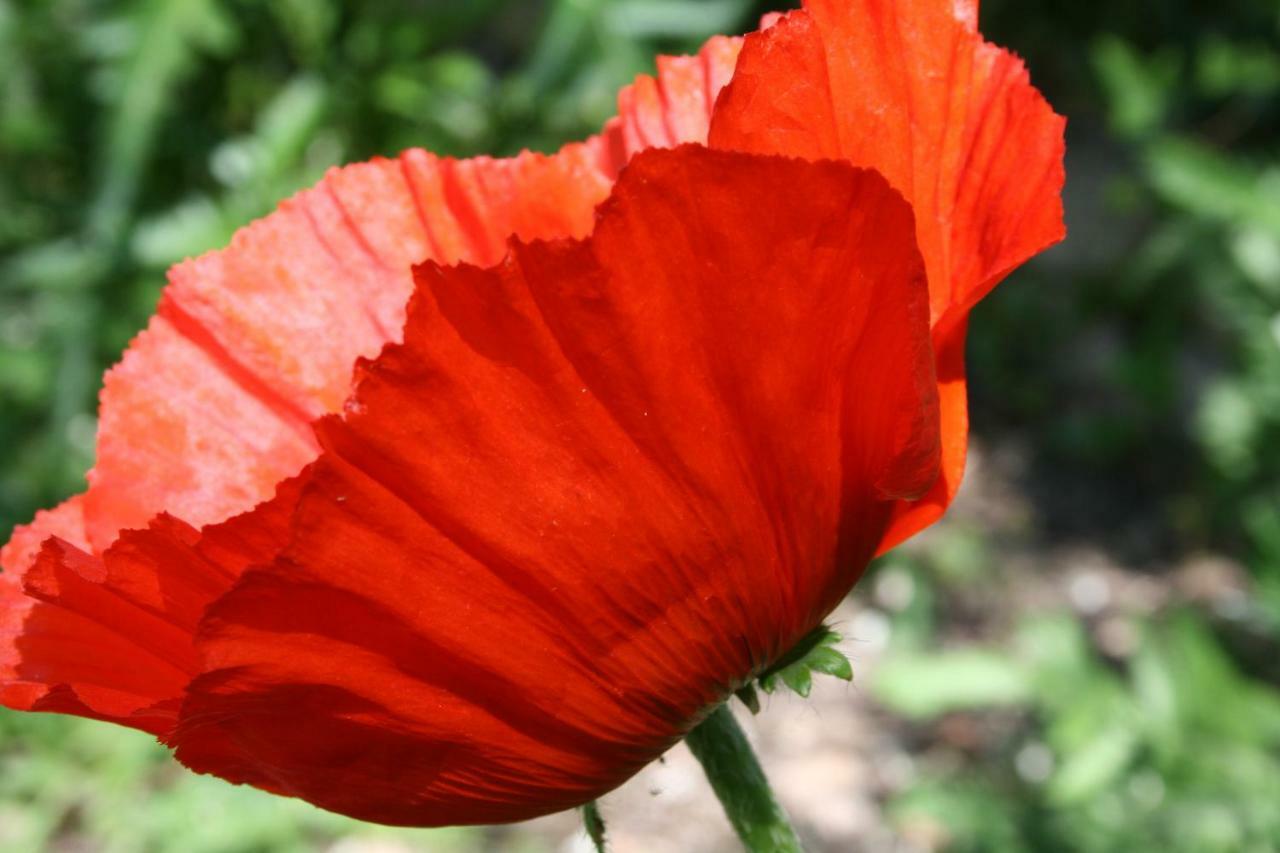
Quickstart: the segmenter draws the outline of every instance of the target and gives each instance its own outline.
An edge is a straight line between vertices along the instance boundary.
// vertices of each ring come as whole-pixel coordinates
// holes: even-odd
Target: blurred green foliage
[[[1044,601],[1011,617],[996,605],[966,602],[977,589],[1001,588],[1010,569],[972,545],[973,533],[946,531],[918,556],[891,555],[878,572],[909,578],[918,595],[893,618],[894,645],[872,688],[879,700],[914,722],[920,774],[890,805],[899,826],[961,851],[1280,851],[1280,485],[1280,7],[1270,0],[1027,7],[993,0],[985,5],[986,33],[1026,54],[1038,83],[1069,118],[1068,241],[979,308],[971,336],[971,375],[977,431],[992,446],[1015,443],[1032,449],[1023,489],[1033,498],[1036,529],[1028,533],[1033,559],[1068,541],[1094,542],[1124,562],[1158,593],[1151,607],[1112,603],[1099,612]],[[1206,553],[1246,574],[1200,600],[1178,591],[1173,576]]]
[[[1280,7],[1270,0],[1178,1],[1146,9],[1140,4],[1022,14],[1007,2],[986,4],[987,33],[1027,54],[1038,83],[1069,118],[1068,243],[1023,277],[1024,285],[1003,289],[979,311],[993,333],[975,335],[971,346],[979,426],[1020,429],[1035,437],[1055,475],[1107,479],[1111,494],[1099,488],[1056,522],[1064,532],[1079,524],[1105,530],[1112,521],[1148,512],[1155,529],[1133,556],[1148,559],[1201,548],[1218,548],[1247,562],[1270,598],[1280,582],[1280,179]]]
[[[904,834],[958,851],[1267,851],[1280,849],[1280,437],[1280,8],[1271,0],[1171,0],[1158,4],[1027,4],[986,0],[983,31],[1024,54],[1047,96],[1069,119],[1068,243],[1022,271],[976,312],[970,346],[975,429],[988,447],[1029,447],[1022,488],[1035,508],[1025,539],[1034,554],[1074,540],[1094,543],[1158,586],[1192,553],[1208,552],[1246,567],[1246,594],[1211,604],[1169,594],[1148,610],[1107,614],[1130,641],[1107,647],[1097,618],[1056,599],[1010,614],[1008,543],[986,531],[951,524],[916,551],[890,556],[872,576],[906,582],[912,594],[892,610],[892,646],[870,689],[899,718],[920,772],[886,804]],[[92,452],[98,378],[148,318],[169,263],[227,242],[233,230],[338,163],[417,146],[456,155],[550,148],[593,131],[612,110],[615,90],[662,52],[687,52],[712,33],[742,31],[773,4],[751,0],[405,0],[400,3],[305,0],[0,0],[0,529],[80,489]],[[37,850],[71,837],[105,850],[310,850],[335,837],[383,831],[181,773],[147,740],[80,721],[0,715],[0,849]],[[464,832],[401,835],[426,849],[516,849],[510,837]]]
[[[35,717],[5,713],[0,720],[0,850],[22,853],[59,849],[84,849],[109,853],[228,853],[306,853],[337,837],[353,837],[369,843],[396,838],[413,842],[419,849],[449,853],[468,853],[479,848],[481,836],[470,830],[408,831],[372,826],[324,812],[299,801],[258,795],[211,777],[198,777],[183,771],[149,737],[118,730],[104,737],[104,727],[80,720]],[[543,848],[531,845],[511,848],[536,853]]]
[[[913,784],[890,800],[891,813],[902,828],[945,838],[945,849],[963,851],[1272,851],[1280,841],[1280,690],[1245,674],[1196,611],[1180,607],[1143,615],[1125,614],[1109,624],[1128,638],[1119,650],[1097,642],[1096,626],[1061,607],[1018,614],[1003,644],[969,642],[940,651],[937,637],[950,617],[936,614],[927,598],[900,611],[887,658],[878,666],[870,690],[882,703],[909,720],[909,738],[924,745],[917,753],[919,772]],[[914,588],[948,592],[933,559],[899,555],[881,562],[878,573],[910,578]]]

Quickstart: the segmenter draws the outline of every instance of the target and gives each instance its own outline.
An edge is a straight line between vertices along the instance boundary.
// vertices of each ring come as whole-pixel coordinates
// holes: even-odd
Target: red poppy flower
[[[836,606],[874,554],[938,518],[958,487],[967,436],[962,355],[967,310],[1012,268],[1061,236],[1062,122],[1031,87],[1021,63],[977,35],[975,5],[953,0],[815,0],[744,40],[714,39],[695,57],[666,60],[619,96],[620,113],[599,136],[553,155],[451,162],[417,151],[336,171],[216,252],[175,268],[155,318],[105,380],[96,464],[87,491],[17,531],[0,556],[0,702],[13,708],[81,714],[154,732],[189,766],[377,822],[427,825],[515,820],[573,806],[614,787],[681,737],[709,709],[784,653]]]

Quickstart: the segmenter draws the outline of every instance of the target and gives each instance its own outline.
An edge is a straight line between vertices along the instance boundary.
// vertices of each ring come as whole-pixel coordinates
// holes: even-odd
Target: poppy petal
[[[19,528],[0,552],[0,703],[25,710],[53,710],[107,719],[157,732],[172,724],[172,708],[182,692],[171,677],[139,682],[130,657],[161,658],[183,646],[174,636],[157,643],[134,623],[154,607],[193,630],[198,611],[222,591],[206,584],[186,593],[193,606],[179,615],[144,593],[148,587],[171,589],[197,582],[172,566],[221,564],[228,583],[253,559],[270,560],[284,525],[261,541],[237,544],[237,536],[250,535],[236,520],[207,529],[196,553],[190,528],[227,519],[258,504],[318,453],[310,421],[339,407],[350,391],[352,363],[399,336],[415,261],[498,263],[511,233],[525,239],[588,235],[596,208],[635,149],[625,142],[628,127],[650,120],[704,137],[714,98],[731,73],[740,39],[715,38],[698,56],[660,61],[656,80],[638,79],[636,86],[665,93],[655,113],[643,113],[626,92],[619,98],[623,111],[601,135],[548,156],[526,152],[511,159],[444,160],[420,150],[331,171],[319,185],[283,203],[275,213],[237,233],[231,246],[175,267],[155,318],[107,377],[102,397],[97,461],[87,491]],[[49,537],[59,540],[50,545],[38,577],[25,577]],[[85,595],[107,605],[96,615],[85,605]],[[135,558],[145,548],[159,568]],[[288,497],[276,496],[269,512],[288,504]],[[82,660],[95,660],[96,670],[87,673]]]
[[[944,471],[932,493],[919,503],[901,506],[883,548],[887,548],[938,519],[959,487],[967,442],[967,414],[963,364],[965,317],[970,308],[1015,267],[1064,236],[1061,201],[1064,121],[1032,86],[1019,58],[984,41],[976,29],[977,3],[947,0],[806,0],[804,9],[785,16],[768,29],[746,38],[732,82],[720,96],[709,135],[712,147],[810,158],[835,158],[878,170],[914,205],[919,243],[928,268],[944,430]]]
[[[39,511],[32,522],[16,529],[8,542],[0,550],[0,578],[22,574],[34,560],[44,540],[51,537],[57,537],[81,548],[88,548],[83,509],[83,495],[76,495],[52,509]]]
[[[209,611],[197,642],[206,670],[191,686],[173,742],[179,758],[195,769],[301,796],[326,808],[379,822],[424,825],[509,821],[567,808],[611,789],[667,748],[711,706],[790,647],[841,599],[876,548],[894,499],[926,490],[937,473],[937,417],[925,282],[910,210],[877,174],[848,166],[682,148],[639,155],[623,173],[589,240],[517,243],[498,268],[421,266],[403,342],[363,365],[344,416],[324,419],[316,429],[324,450],[306,475],[288,546],[271,565],[249,570]]]
[[[284,482],[275,497],[252,512],[200,531],[169,515],[160,515],[145,529],[126,531],[99,557],[59,538],[47,538],[30,567],[21,574],[0,574],[0,704],[21,710],[54,711],[107,720],[162,735],[173,729],[187,684],[200,670],[194,643],[195,630],[209,605],[228,590],[249,564],[271,561],[284,545],[288,521],[299,495],[299,478]]]
[[[25,569],[48,534],[101,552],[122,529],[143,527],[159,512],[169,512],[196,526],[220,521],[266,500],[281,480],[294,474],[318,452],[308,423],[326,412],[336,411],[349,392],[352,364],[399,337],[414,262],[495,264],[502,258],[509,234],[530,239],[588,235],[598,205],[632,154],[650,144],[667,146],[705,136],[716,95],[732,73],[740,39],[716,37],[695,57],[661,58],[657,76],[640,78],[619,96],[620,113],[600,135],[549,156],[527,152],[510,159],[450,160],[416,150],[331,171],[320,184],[283,203],[275,213],[238,232],[231,246],[174,267],[156,316],[106,378],[101,404],[97,459],[86,495],[15,532],[1,559],[9,572]],[[639,126],[677,128],[677,134],[643,142]],[[661,93],[654,103],[631,93]],[[83,513],[75,530],[66,527],[76,513]]]
[[[153,610],[134,604],[119,588],[139,579],[128,570],[151,565],[156,553],[137,553],[128,533],[112,549],[105,561],[56,538],[47,540],[24,579],[25,609],[21,633],[12,647],[17,659],[5,663],[4,703],[24,709],[73,713],[130,725],[159,734],[172,726],[183,689],[197,668],[190,639],[194,625],[179,626]],[[165,559],[166,565],[181,565],[180,561]]]
[[[658,74],[638,76],[633,84],[621,90],[618,97],[618,117],[606,126],[605,136],[619,135],[625,151],[615,164],[620,167],[639,151],[654,147],[668,148],[687,143],[706,143],[713,110],[720,92],[732,77],[743,39],[717,36],[710,39],[695,56],[662,56],[657,59]]]
[[[549,210],[559,204],[585,221],[607,185],[575,181],[553,158],[460,163],[410,151],[397,161],[376,161],[333,172],[320,185],[285,203],[276,213],[241,232],[230,247],[175,268],[156,318],[107,378],[103,394],[98,458],[84,503],[91,545],[105,549],[120,529],[145,525],[157,512],[167,511],[195,525],[218,521],[266,499],[279,481],[294,474],[317,453],[309,422],[338,408],[349,392],[351,368],[358,356],[371,356],[398,335],[411,285],[409,269],[436,251],[492,260],[493,248],[505,239],[509,224],[491,210],[522,195],[519,184],[528,178]],[[483,198],[493,184],[502,184],[498,200]],[[551,223],[554,234],[565,224]]]

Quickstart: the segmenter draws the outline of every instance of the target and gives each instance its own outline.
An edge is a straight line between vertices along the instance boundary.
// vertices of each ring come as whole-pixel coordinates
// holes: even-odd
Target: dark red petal
[[[74,532],[47,519],[17,530],[2,559],[9,571],[23,570],[46,535],[59,535],[102,552],[122,529],[143,527],[159,512],[168,512],[196,526],[219,521],[267,499],[281,480],[294,474],[318,452],[308,425],[315,417],[337,410],[349,392],[352,365],[398,337],[411,287],[410,266],[425,260],[491,265],[501,260],[510,234],[529,239],[588,235],[597,203],[604,199],[620,169],[641,146],[704,139],[714,98],[731,74],[740,40],[716,37],[695,57],[661,58],[656,78],[642,77],[620,95],[620,114],[600,137],[567,146],[554,156],[525,153],[510,159],[449,160],[417,150],[332,171],[319,185],[288,200],[273,214],[239,232],[230,247],[175,266],[156,317],[107,377],[101,403],[98,457],[87,494],[74,504],[85,515]],[[674,133],[642,143],[639,126],[671,127]]]
[[[937,519],[955,494],[962,475],[968,434],[963,365],[965,315],[1006,273],[1062,237],[1063,122],[1030,84],[1025,67],[1017,57],[983,41],[976,28],[977,3],[952,0],[807,0],[804,10],[787,15],[766,31],[747,37],[732,82],[722,94],[712,121],[710,145],[729,149],[815,158],[836,158],[879,170],[911,202],[916,214],[918,240],[928,269],[944,428],[943,473],[933,491],[919,504],[903,507],[883,547],[888,547]]]
[[[623,173],[590,241],[519,244],[497,269],[422,267],[403,343],[363,366],[345,417],[325,419],[317,429],[324,451],[309,473],[285,552],[272,565],[250,570],[210,611],[198,642],[207,671],[192,684],[173,743],[193,768],[304,797],[326,808],[381,822],[432,825],[515,820],[576,805],[617,785],[679,738],[703,711],[791,646],[843,597],[880,541],[893,498],[917,495],[937,476],[936,401],[924,279],[909,208],[878,175],[835,164],[684,149],[643,154]]]
[[[351,365],[400,335],[413,264],[419,261],[498,263],[511,233],[526,239],[589,234],[595,208],[636,148],[624,139],[640,124],[656,122],[679,130],[664,145],[705,133],[714,99],[730,75],[740,40],[716,38],[696,57],[660,60],[658,79],[639,78],[635,88],[663,93],[658,104],[638,103],[626,90],[620,97],[620,114],[599,137],[567,146],[554,156],[526,153],[507,159],[448,160],[415,150],[330,172],[318,186],[284,202],[275,213],[239,232],[228,248],[179,265],[172,272],[157,315],[107,377],[102,396],[97,460],[88,491],[18,529],[0,554],[0,701],[14,707],[105,717],[159,732],[165,724],[145,707],[175,700],[182,692],[172,679],[152,678],[143,689],[131,658],[184,653],[200,609],[221,591],[202,585],[179,616],[188,636],[159,639],[138,630],[139,612],[156,606],[148,586],[180,587],[195,580],[181,576],[212,559],[233,579],[251,559],[270,559],[288,516],[264,541],[238,542],[237,521],[208,530],[195,555],[172,518],[151,521],[163,512],[196,526],[217,522],[256,506],[319,452],[309,422],[340,407],[351,389]],[[22,592],[26,573],[49,536],[63,540],[50,550],[41,576],[52,585],[39,604]],[[149,547],[155,568],[129,558],[128,551]],[[94,659],[98,669],[87,676],[79,658]],[[119,656],[91,654],[96,647]]]
[[[190,640],[194,625],[180,625],[162,612],[130,602],[128,588],[147,577],[130,576],[130,570],[145,566],[161,554],[137,552],[136,543],[124,538],[101,560],[57,539],[48,539],[25,578],[24,591],[32,603],[14,647],[20,657],[13,665],[12,679],[27,686],[26,703],[12,701],[16,687],[6,677],[5,704],[27,705],[28,710],[48,710],[94,716],[162,733],[176,718],[177,700],[198,666]],[[182,538],[195,538],[194,530],[164,532]],[[157,715],[157,706],[170,699],[167,714]],[[186,588],[178,588],[172,594],[186,599]],[[148,597],[161,595],[160,588],[147,591]]]
[[[398,335],[411,285],[410,266],[436,254],[492,262],[511,228],[521,225],[536,233],[540,225],[553,235],[589,226],[591,209],[607,190],[608,182],[580,180],[558,160],[530,155],[522,160],[453,162],[410,151],[397,161],[376,161],[333,172],[321,185],[286,202],[277,213],[241,232],[231,247],[175,268],[156,319],[107,378],[103,398],[98,458],[84,503],[91,545],[105,549],[121,528],[141,526],[162,510],[198,525],[218,521],[266,499],[279,481],[298,472],[317,452],[309,421],[338,409],[350,390],[351,367],[358,356],[371,356]],[[529,214],[526,193],[551,216]]]
[[[892,520],[880,545],[879,552],[883,553],[937,521],[942,517],[959,489],[964,471],[969,429],[965,367],[965,337],[968,316],[961,313],[955,320],[948,320],[933,330],[933,337],[936,361],[941,437],[941,464],[938,477],[931,489],[917,501],[900,503],[895,506]]]
[[[160,515],[146,529],[125,531],[99,558],[59,538],[49,538],[21,578],[15,573],[0,574],[0,704],[20,710],[53,711],[108,720],[161,735],[172,730],[188,682],[201,670],[193,640],[199,623],[210,603],[226,592],[248,565],[271,560],[285,544],[288,522],[299,496],[299,479],[284,482],[275,498],[255,511],[199,532],[171,516]]]

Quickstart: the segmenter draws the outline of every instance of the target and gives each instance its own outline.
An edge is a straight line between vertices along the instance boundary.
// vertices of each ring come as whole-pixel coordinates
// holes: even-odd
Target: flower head
[[[679,739],[706,711],[785,654],[842,599],[873,555],[938,518],[958,487],[967,436],[962,357],[966,312],[1009,270],[1061,236],[1062,124],[1031,86],[1019,61],[980,40],[969,3],[814,0],[743,40],[713,39],[697,57],[668,59],[619,95],[620,114],[598,136],[553,155],[451,162],[417,151],[336,171],[216,252],[176,267],[155,318],[105,380],[98,452],[88,491],[18,530],[3,552],[0,585],[0,701],[13,708],[81,714],[154,732],[189,766],[371,820],[422,825],[514,820],[577,805],[615,786]]]

